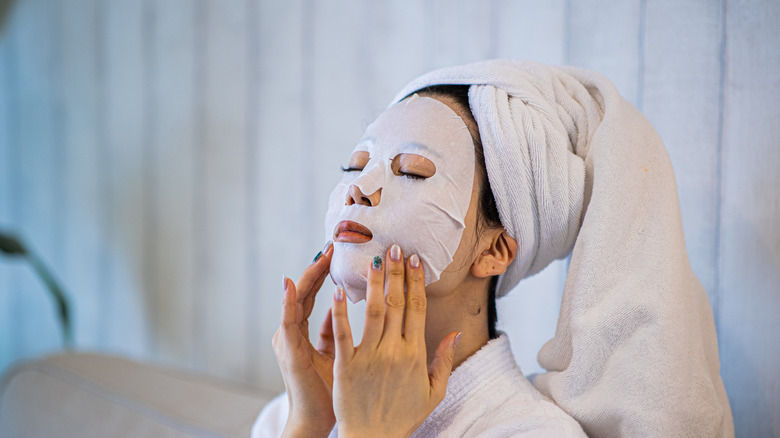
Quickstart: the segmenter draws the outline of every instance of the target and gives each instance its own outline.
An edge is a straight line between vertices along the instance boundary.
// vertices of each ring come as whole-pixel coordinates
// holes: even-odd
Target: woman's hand
[[[365,325],[362,342],[357,348],[353,346],[343,289],[338,288],[334,297],[332,316],[336,350],[334,374],[333,402],[340,437],[390,436],[395,437],[408,437],[422,424],[444,397],[453,362],[454,349],[460,334],[453,331],[440,342],[430,367],[428,369],[425,338],[426,300],[423,268],[417,255],[411,255],[405,268],[400,248],[394,244],[386,257],[387,265],[384,270],[380,259],[376,259],[369,269]],[[404,298],[404,284],[408,294]]]
[[[304,272],[296,284],[285,277],[281,325],[274,335],[272,343],[282,374],[287,391],[290,405],[289,414],[283,436],[288,437],[308,437],[327,436],[335,424],[332,401],[334,345],[330,310],[327,315],[320,331],[320,338],[317,349],[309,341],[308,319],[312,311],[316,295],[328,274],[333,248],[331,243],[326,248]]]

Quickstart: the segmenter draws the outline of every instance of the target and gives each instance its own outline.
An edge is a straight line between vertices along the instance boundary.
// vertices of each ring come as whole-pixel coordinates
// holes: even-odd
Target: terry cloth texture
[[[513,437],[541,437],[582,438],[586,437],[580,426],[552,402],[533,387],[524,376],[514,360],[507,335],[502,333],[498,338],[490,341],[453,371],[449,379],[445,398],[414,434],[411,438],[436,437],[479,437],[490,438]],[[288,400],[285,393],[271,401],[260,414],[252,430],[251,438],[280,438],[288,415]],[[330,438],[338,437],[336,426],[330,433]]]
[[[662,141],[645,117],[619,94],[611,82],[596,72],[574,67],[555,67],[527,61],[494,60],[436,70],[411,81],[392,102],[430,85],[469,85],[469,105],[479,127],[488,176],[503,226],[519,245],[516,260],[499,280],[496,296],[503,296],[522,279],[540,271],[552,261],[572,253],[555,337],[539,351],[539,362],[548,372],[534,378],[535,386],[577,420],[591,437],[685,436],[690,437],[731,437],[734,433],[730,408],[720,375],[715,325],[706,292],[693,272],[687,256],[675,179],[669,158]]]

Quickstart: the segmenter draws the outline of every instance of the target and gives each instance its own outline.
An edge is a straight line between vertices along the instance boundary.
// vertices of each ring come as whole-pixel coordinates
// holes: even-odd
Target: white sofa
[[[62,438],[118,437],[248,437],[252,424],[258,413],[274,394],[193,374],[140,363],[122,358],[96,354],[71,352],[59,354],[16,366],[6,373],[0,382],[0,437],[7,438],[55,437]]]

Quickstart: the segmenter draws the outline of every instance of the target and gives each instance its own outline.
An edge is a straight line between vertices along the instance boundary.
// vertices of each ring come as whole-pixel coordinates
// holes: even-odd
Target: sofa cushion
[[[193,374],[140,363],[122,358],[90,353],[63,353],[18,366],[7,373],[0,384],[0,436],[5,437],[170,437],[248,437],[254,420],[261,409],[276,394]]]

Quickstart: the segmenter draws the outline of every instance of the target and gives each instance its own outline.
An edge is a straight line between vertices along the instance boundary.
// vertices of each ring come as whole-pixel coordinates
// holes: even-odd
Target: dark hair
[[[474,144],[476,159],[478,166],[478,175],[481,185],[479,196],[479,203],[480,207],[477,211],[477,234],[479,235],[486,229],[498,228],[502,226],[494,197],[488,179],[483,149],[476,121],[470,109],[468,95],[469,85],[436,85],[424,88],[414,92],[420,95],[435,96],[447,96],[455,100],[468,120],[464,120],[468,126]],[[488,288],[488,330],[490,339],[495,339],[497,335],[496,326],[497,320],[496,297],[496,288],[498,276],[492,276]]]

